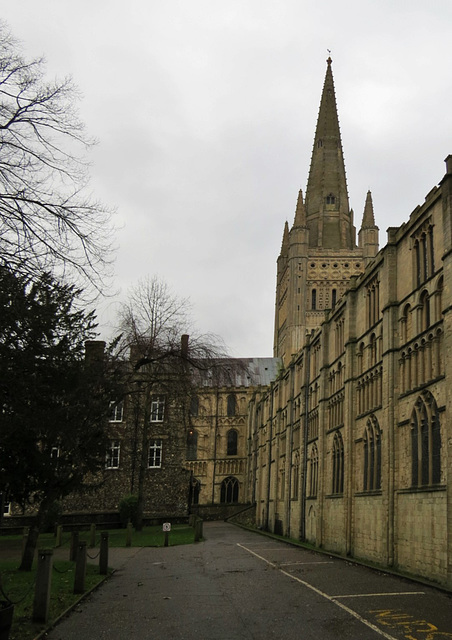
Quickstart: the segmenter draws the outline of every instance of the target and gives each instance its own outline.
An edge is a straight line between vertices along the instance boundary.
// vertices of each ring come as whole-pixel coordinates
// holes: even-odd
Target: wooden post
[[[43,549],[38,552],[38,562],[34,601],[33,604],[33,621],[46,623],[48,618],[50,599],[51,580],[52,570],[52,564],[53,549]]]
[[[71,535],[70,555],[69,557],[70,561],[76,561],[79,538],[79,532],[77,531],[73,531]]]
[[[202,538],[203,532],[203,521],[201,518],[197,518],[195,524],[195,535],[194,539],[196,543],[198,541]]]
[[[24,553],[26,544],[28,537],[29,529],[28,527],[24,527],[23,531],[22,546],[22,558]]]
[[[85,589],[86,563],[86,541],[80,541],[78,545],[77,552],[74,586],[74,594],[80,594],[84,593]]]
[[[91,523],[90,528],[90,540],[89,544],[90,548],[96,547],[95,546],[96,542],[96,527],[95,523]]]
[[[56,534],[55,547],[61,547],[62,541],[62,525],[57,525],[56,530]]]
[[[126,547],[131,547],[132,541],[132,537],[133,527],[132,523],[129,522],[127,525],[126,536]]]
[[[106,575],[108,571],[108,536],[109,536],[108,532],[102,532],[101,535],[99,562],[99,573],[102,575]]]

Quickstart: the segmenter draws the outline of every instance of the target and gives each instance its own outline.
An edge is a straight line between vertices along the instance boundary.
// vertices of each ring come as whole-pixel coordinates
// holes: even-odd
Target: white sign
[[[167,522],[165,523],[163,523],[163,531],[166,532],[170,532],[171,530],[171,523]]]

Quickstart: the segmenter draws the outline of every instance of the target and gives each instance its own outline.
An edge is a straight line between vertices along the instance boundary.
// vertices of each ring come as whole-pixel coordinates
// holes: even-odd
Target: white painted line
[[[293,580],[295,580],[303,585],[347,612],[365,625],[387,640],[398,640],[395,637],[388,634],[370,622],[348,607],[334,599],[332,597],[318,589],[312,585],[289,573],[279,568],[280,572]],[[274,568],[278,568],[275,564],[243,545],[239,543],[237,545]]]
[[[393,596],[416,595],[425,595],[425,592],[420,591],[418,592],[397,592],[377,593],[353,594],[343,595],[331,596],[332,599],[349,598],[371,597],[388,596]]]
[[[317,565],[334,564],[334,562],[324,561],[325,562],[318,561],[320,562],[295,562],[279,563],[279,566],[286,566],[305,565]]]

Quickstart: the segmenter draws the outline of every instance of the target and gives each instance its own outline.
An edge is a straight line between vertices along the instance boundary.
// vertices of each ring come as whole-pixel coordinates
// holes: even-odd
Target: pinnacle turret
[[[281,255],[283,255],[287,254],[289,246],[289,231],[288,222],[286,221],[285,223],[282,241],[281,250]]]
[[[376,227],[375,220],[373,206],[372,196],[370,190],[367,193],[362,222],[361,228],[363,229]]]
[[[293,226],[296,227],[306,227],[306,212],[304,203],[302,190],[300,189],[299,191],[296,208],[295,216]]]
[[[375,257],[379,249],[379,229],[375,223],[372,196],[370,191],[368,191],[366,198],[361,228],[358,235],[359,239],[359,245],[363,252],[363,257],[366,264]]]

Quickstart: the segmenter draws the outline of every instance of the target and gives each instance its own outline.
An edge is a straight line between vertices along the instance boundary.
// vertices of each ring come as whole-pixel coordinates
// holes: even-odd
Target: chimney
[[[188,351],[189,335],[185,334],[181,336],[181,354],[182,358],[187,358],[188,356]]]

